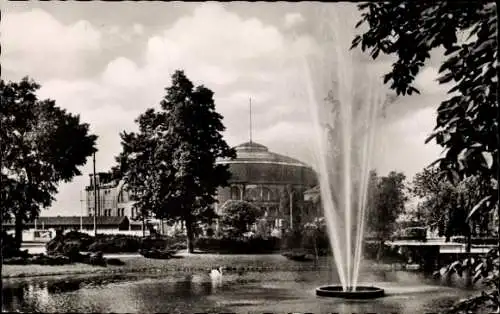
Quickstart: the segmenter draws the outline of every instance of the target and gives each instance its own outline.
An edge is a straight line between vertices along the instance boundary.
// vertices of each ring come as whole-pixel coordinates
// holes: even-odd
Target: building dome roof
[[[309,186],[316,184],[316,174],[312,168],[306,164],[296,159],[272,152],[264,145],[253,142],[246,142],[235,147],[237,158],[230,160],[226,159],[217,161],[220,164],[229,164],[232,175],[230,183],[244,182],[248,183],[287,184],[293,184]]]
[[[265,146],[264,145],[253,142],[249,141],[251,142],[246,142],[239,145],[234,148],[238,151],[268,151],[268,148]]]
[[[269,151],[269,149],[264,145],[252,142],[246,142],[235,147],[237,158],[230,162],[243,162],[268,163],[280,164],[290,166],[309,167],[308,165],[296,159]]]

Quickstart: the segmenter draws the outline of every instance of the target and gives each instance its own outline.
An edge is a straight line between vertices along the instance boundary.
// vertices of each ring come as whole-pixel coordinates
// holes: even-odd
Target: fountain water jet
[[[305,85],[307,89],[316,136],[316,153],[320,182],[320,190],[329,236],[340,281],[340,286],[326,286],[317,289],[317,295],[353,298],[357,295],[362,298],[378,297],[384,294],[383,290],[375,287],[364,287],[358,285],[359,270],[361,261],[369,174],[374,146],[377,116],[385,100],[385,93],[379,78],[367,67],[359,66],[362,62],[354,62],[353,52],[349,50],[353,33],[346,30],[356,18],[353,14],[349,14],[342,5],[323,5],[322,13],[318,18],[321,28],[318,50],[304,58]]]

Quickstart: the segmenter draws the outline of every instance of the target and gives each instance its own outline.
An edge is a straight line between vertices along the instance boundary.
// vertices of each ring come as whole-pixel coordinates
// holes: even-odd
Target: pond
[[[260,313],[268,312],[279,313],[296,312],[307,313],[436,313],[448,307],[460,299],[473,295],[478,292],[441,285],[416,273],[400,271],[362,271],[363,284],[385,288],[387,296],[379,299],[361,301],[316,297],[315,287],[336,282],[332,271],[298,271],[247,272],[241,273],[223,272],[222,281],[212,281],[208,273],[175,273],[152,275],[78,276],[3,280],[2,294],[3,298],[2,311],[41,312],[111,312],[144,313],[158,312],[179,313],[211,312]]]

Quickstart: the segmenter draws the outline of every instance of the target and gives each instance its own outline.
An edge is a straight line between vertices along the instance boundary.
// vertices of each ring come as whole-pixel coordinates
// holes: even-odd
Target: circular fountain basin
[[[355,290],[349,289],[345,292],[342,287],[343,286],[332,285],[316,288],[316,296],[333,297],[348,299],[371,299],[376,298],[383,297],[385,293],[383,289],[377,287],[369,286],[357,286]]]

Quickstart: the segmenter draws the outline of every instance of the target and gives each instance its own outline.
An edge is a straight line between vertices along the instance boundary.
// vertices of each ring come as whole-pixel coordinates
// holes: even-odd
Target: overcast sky
[[[223,115],[227,129],[225,136],[231,146],[248,140],[248,98],[253,100],[253,140],[267,146],[273,151],[294,157],[313,164],[311,141],[313,135],[307,99],[301,91],[304,74],[302,57],[321,46],[322,38],[318,34],[319,12],[326,6],[336,6],[352,15],[338,26],[341,33],[350,37],[357,14],[354,4],[298,3],[270,3],[102,2],[90,2],[3,2],[3,20],[1,24],[2,56],[2,79],[17,80],[27,75],[41,84],[40,97],[55,99],[58,105],[80,116],[98,136],[97,171],[108,171],[120,149],[119,133],[124,130],[133,130],[135,118],[148,107],[157,107],[174,70],[182,69],[195,84],[203,84],[214,91],[217,110]],[[441,149],[434,144],[423,144],[435,123],[435,109],[447,91],[435,82],[441,56],[435,52],[431,61],[416,79],[422,94],[398,98],[386,111],[379,124],[373,164],[381,175],[393,170],[402,171],[410,178],[440,155]],[[42,215],[75,215],[81,210],[80,192],[86,183],[92,167],[90,160],[82,169],[84,175],[67,184],[61,184],[57,200],[50,209],[43,211]],[[385,56],[375,62],[357,52],[353,61],[369,67],[381,74],[390,67],[391,59]]]

